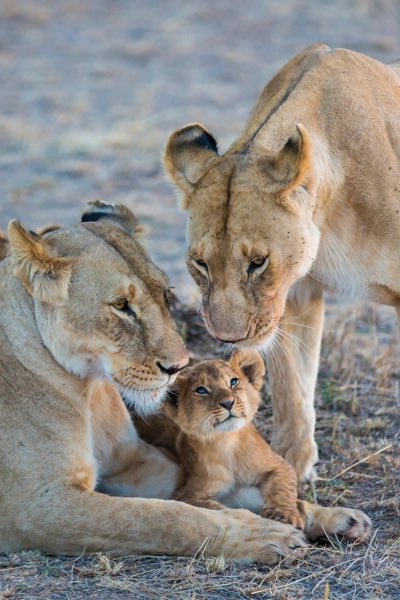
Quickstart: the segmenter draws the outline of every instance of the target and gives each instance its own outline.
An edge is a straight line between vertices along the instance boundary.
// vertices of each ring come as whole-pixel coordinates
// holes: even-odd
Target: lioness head
[[[114,382],[124,397],[133,402],[139,412],[156,410],[169,383],[174,380],[175,374],[187,364],[188,356],[169,311],[169,289],[167,276],[151,262],[145,251],[135,238],[139,223],[127,208],[95,202],[89,206],[82,217],[83,223],[77,226],[61,228],[42,237],[29,232],[14,220],[9,225],[8,234],[15,273],[21,280],[33,299],[37,326],[44,343],[58,363],[68,371],[82,378],[108,378]]]
[[[216,360],[205,360],[187,369],[179,375],[174,385],[175,389],[165,407],[166,412],[180,427],[184,432],[199,439],[208,438],[220,432],[231,432],[239,429],[252,420],[258,408],[260,401],[259,391],[262,385],[265,368],[263,360],[258,354],[246,352],[236,352],[230,361]]]
[[[220,340],[252,347],[262,346],[272,339],[272,335],[282,316],[288,291],[293,283],[308,272],[317,253],[319,232],[313,221],[314,203],[314,182],[311,155],[311,140],[303,125],[294,126],[290,136],[276,143],[279,149],[266,147],[262,136],[239,141],[223,156],[219,156],[215,139],[201,125],[193,124],[177,131],[170,137],[165,153],[165,166],[168,174],[183,194],[183,208],[188,211],[188,233],[189,247],[187,257],[188,268],[200,288],[202,295],[202,311],[209,331]]]

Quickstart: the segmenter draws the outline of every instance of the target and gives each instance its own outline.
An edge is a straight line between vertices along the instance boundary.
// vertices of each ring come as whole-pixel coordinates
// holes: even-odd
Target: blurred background
[[[251,0],[247,2],[232,0],[199,0],[195,2],[172,0],[2,0],[0,4],[0,228],[4,229],[9,219],[17,217],[30,227],[77,221],[84,202],[97,197],[108,202],[127,202],[150,229],[145,243],[152,256],[170,276],[180,299],[191,300],[192,288],[184,266],[185,216],[177,210],[175,194],[164,178],[160,159],[166,140],[173,129],[192,121],[201,121],[215,134],[223,151],[240,131],[255,100],[268,79],[293,55],[316,40],[332,46],[347,47],[386,61],[400,56],[400,2],[395,0]]]

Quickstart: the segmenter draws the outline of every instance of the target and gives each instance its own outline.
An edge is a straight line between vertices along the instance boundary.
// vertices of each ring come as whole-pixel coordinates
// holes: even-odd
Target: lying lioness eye
[[[250,274],[255,272],[259,273],[261,272],[268,266],[269,260],[267,257],[259,256],[255,256],[257,257],[252,258],[246,273]]]
[[[236,387],[239,382],[239,379],[237,378],[232,378],[230,381],[230,387],[232,388]]]
[[[129,307],[128,302],[126,299],[120,299],[113,302],[112,305],[114,308],[120,311],[126,310]]]
[[[127,299],[120,299],[113,302],[112,305],[115,309],[119,311],[127,314],[131,316],[136,317],[135,313],[131,308]]]
[[[195,389],[195,393],[199,395],[208,395],[209,392],[208,391],[204,386],[201,386]]]

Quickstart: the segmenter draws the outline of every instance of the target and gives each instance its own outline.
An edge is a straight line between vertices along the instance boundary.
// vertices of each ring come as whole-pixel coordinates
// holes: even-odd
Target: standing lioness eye
[[[239,379],[237,378],[232,378],[230,381],[230,387],[232,388],[236,387],[239,382]]]
[[[261,272],[268,266],[269,262],[269,261],[268,257],[259,256],[255,256],[257,257],[252,258],[248,267],[247,272],[249,274],[257,272]]]
[[[195,389],[195,393],[199,395],[208,395],[209,392],[208,391],[204,386],[201,386]]]

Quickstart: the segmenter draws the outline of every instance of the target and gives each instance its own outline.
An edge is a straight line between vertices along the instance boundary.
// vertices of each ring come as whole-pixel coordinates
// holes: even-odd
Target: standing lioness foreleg
[[[288,298],[284,315],[280,324],[274,351],[278,356],[268,361],[268,371],[270,376],[273,407],[274,429],[271,446],[295,467],[299,481],[312,480],[314,476],[314,466],[318,458],[318,452],[314,437],[315,418],[314,401],[314,392],[318,369],[324,314],[324,304],[321,286],[309,278],[295,285]]]

